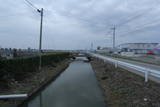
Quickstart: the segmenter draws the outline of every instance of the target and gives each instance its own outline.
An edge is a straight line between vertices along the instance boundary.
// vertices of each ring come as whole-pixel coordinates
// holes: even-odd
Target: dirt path
[[[105,96],[105,100],[109,107],[160,107],[160,84],[155,83],[151,81],[147,82],[149,83],[144,83],[144,78],[141,77],[130,72],[119,68],[115,68],[113,65],[106,63],[102,62],[101,60],[95,59],[91,62],[92,64],[92,66],[95,71],[97,78],[98,79],[100,84],[104,91]]]

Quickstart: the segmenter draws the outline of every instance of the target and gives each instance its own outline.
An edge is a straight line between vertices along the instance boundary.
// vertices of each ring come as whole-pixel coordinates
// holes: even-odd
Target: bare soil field
[[[100,85],[104,92],[105,100],[108,106],[111,107],[160,107],[160,84],[150,81],[147,83],[144,82],[144,78],[125,70],[120,68],[115,68],[112,64],[104,62],[101,60],[97,59],[93,59],[91,63],[96,75]]]

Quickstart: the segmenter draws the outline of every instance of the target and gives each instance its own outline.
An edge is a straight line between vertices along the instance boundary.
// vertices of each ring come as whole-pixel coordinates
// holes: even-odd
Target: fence
[[[9,95],[0,95],[0,99],[9,99],[22,98],[27,98],[29,96],[26,94],[13,94]]]
[[[160,79],[160,71],[152,69],[147,67],[143,67],[138,65],[133,64],[122,61],[121,61],[111,58],[104,56],[99,55],[97,54],[89,53],[90,55],[101,59],[105,61],[108,61],[115,64],[115,67],[118,67],[118,65],[123,66],[127,68],[128,68],[138,71],[142,73],[144,73],[145,81],[146,82],[148,82],[149,76],[154,76],[152,77]]]

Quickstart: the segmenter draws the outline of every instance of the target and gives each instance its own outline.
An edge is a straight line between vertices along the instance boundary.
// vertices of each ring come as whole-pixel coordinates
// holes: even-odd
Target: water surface
[[[85,58],[84,57],[82,58],[78,57],[80,58],[76,58],[76,60],[70,64],[70,65],[59,77],[45,88],[41,93],[28,103],[28,107],[105,107],[104,99],[102,95],[102,92],[98,85],[98,83],[95,76],[91,66],[90,63],[88,63],[84,62]]]

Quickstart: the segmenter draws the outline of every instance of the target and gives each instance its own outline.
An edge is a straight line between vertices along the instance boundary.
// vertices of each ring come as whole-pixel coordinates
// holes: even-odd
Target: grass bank
[[[0,94],[12,94],[16,93],[17,94],[26,93],[30,96],[50,81],[55,78],[68,66],[69,62],[67,58],[69,54],[67,53],[59,53],[57,54],[51,55],[46,55],[42,57],[43,67],[41,71],[38,70],[38,57],[32,57],[20,59],[16,59],[10,60],[3,62],[3,64],[8,64],[9,68],[8,68],[3,65],[3,70],[6,72],[3,72],[3,81],[0,81]],[[19,99],[13,100],[15,99],[11,99],[9,100],[0,100],[0,107],[15,107],[23,101],[26,99]],[[34,64],[31,67],[30,65],[29,67],[30,63]],[[5,63],[9,61],[9,65],[8,63]],[[17,68],[15,67],[14,66],[17,66]],[[18,71],[13,70],[15,69]],[[13,67],[14,67],[14,69],[12,68]],[[15,64],[14,62],[15,60]],[[28,67],[30,68],[27,68]],[[34,69],[31,69],[32,68]]]
[[[95,71],[95,73],[103,90],[104,90],[105,100],[109,107],[160,107],[160,84],[155,83],[151,81],[150,81],[147,83],[144,82],[144,78],[125,70],[120,68],[116,68],[112,65],[107,63],[102,62],[101,60],[95,59],[92,61],[92,65]]]

